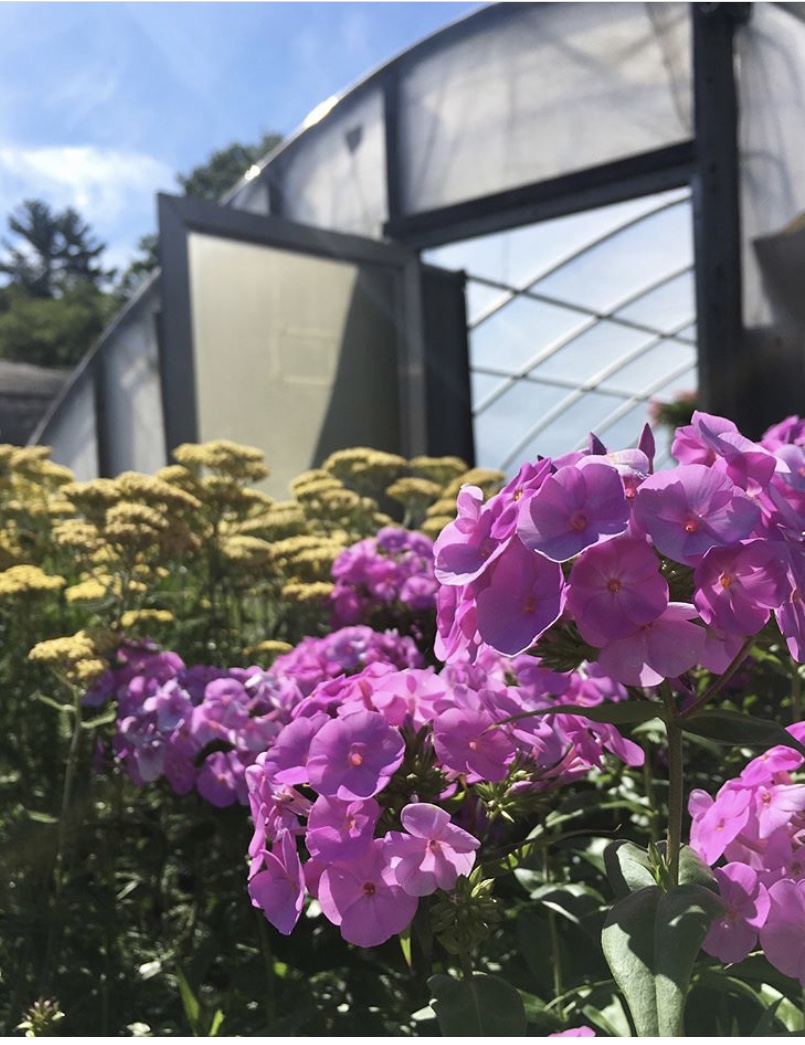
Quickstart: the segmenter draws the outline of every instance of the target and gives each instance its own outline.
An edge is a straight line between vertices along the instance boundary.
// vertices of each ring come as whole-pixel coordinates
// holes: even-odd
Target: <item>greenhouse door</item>
[[[341,234],[190,199],[159,196],[162,307],[160,330],[160,365],[167,452],[181,443],[225,438],[263,448],[272,471],[269,491],[285,497],[289,480],[336,449],[361,445],[403,454],[457,454],[472,463],[473,454],[463,275],[424,266],[414,251],[391,244]]]

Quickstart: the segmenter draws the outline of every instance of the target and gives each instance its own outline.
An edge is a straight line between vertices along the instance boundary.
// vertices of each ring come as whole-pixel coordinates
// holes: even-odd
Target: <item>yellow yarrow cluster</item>
[[[262,450],[223,439],[199,444],[182,444],[174,450],[173,455],[179,464],[199,474],[205,469],[217,475],[242,482],[258,482],[270,475]]]
[[[18,597],[45,595],[61,590],[66,583],[65,578],[57,575],[50,575],[44,572],[40,567],[29,564],[19,564],[0,572],[0,599]]]
[[[88,686],[107,669],[104,654],[109,651],[110,636],[94,635],[82,630],[75,634],[46,640],[36,644],[27,655],[31,661],[44,664],[60,677],[75,685]]]

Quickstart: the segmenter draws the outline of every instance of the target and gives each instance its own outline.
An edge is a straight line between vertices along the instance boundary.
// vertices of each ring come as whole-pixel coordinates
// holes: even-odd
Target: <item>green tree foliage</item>
[[[117,301],[103,289],[115,276],[114,270],[103,268],[101,258],[106,246],[97,240],[90,227],[72,207],[56,212],[44,200],[30,199],[24,201],[8,219],[9,237],[0,241],[4,254],[0,259],[0,273],[7,277],[6,285],[0,288],[0,358],[45,366],[68,367],[76,364],[98,336],[114,310]]]
[[[76,365],[99,335],[117,306],[116,300],[87,281],[76,281],[75,285],[56,297],[43,297],[29,294],[16,285],[0,289],[0,358],[49,367],[70,367]]]
[[[187,175],[178,175],[177,180],[185,195],[216,202],[237,183],[249,168],[278,145],[282,139],[280,135],[273,133],[264,133],[260,141],[250,146],[235,142],[226,148],[213,152],[205,163],[195,168]]]
[[[44,200],[30,199],[24,201],[8,219],[8,226],[13,238],[0,241],[7,256],[0,261],[0,272],[9,277],[9,282],[28,295],[40,298],[54,298],[84,282],[99,289],[114,277],[114,270],[105,270],[99,262],[106,245],[97,241],[88,225],[72,207],[56,213]]]

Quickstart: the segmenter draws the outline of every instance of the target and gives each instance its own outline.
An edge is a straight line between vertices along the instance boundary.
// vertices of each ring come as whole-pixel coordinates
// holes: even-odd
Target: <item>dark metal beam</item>
[[[690,182],[694,161],[694,142],[685,141],[662,149],[637,155],[621,160],[441,208],[400,217],[385,223],[384,234],[394,240],[415,248],[430,247],[516,227],[686,185]]]
[[[746,21],[751,5],[746,3],[692,3],[693,57],[696,161],[692,180],[699,366],[699,402],[703,409],[743,422],[748,398],[748,373],[743,346],[741,247],[737,130],[738,108],[733,55],[733,37],[736,26]]]

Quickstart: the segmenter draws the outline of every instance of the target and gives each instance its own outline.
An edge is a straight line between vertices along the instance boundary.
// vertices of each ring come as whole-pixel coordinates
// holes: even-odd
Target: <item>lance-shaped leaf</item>
[[[607,874],[617,898],[623,898],[629,894],[657,884],[650,856],[646,850],[629,841],[619,840],[609,845],[604,853],[604,861]]]
[[[603,950],[611,971],[629,1006],[638,1036],[679,1036],[684,1034],[684,1012],[686,998],[695,961],[711,923],[725,908],[719,896],[707,885],[686,883],[665,891],[655,884],[628,894],[613,907],[606,921],[602,934]],[[686,861],[687,871],[697,879],[702,871],[694,861]]]
[[[436,1014],[443,1036],[524,1036],[526,1029],[526,1017],[523,1003],[517,990],[503,979],[482,973],[474,973],[472,978],[459,980],[443,975],[434,975],[427,981],[432,994],[431,1006]]]
[[[774,722],[727,709],[708,709],[697,712],[689,717],[680,716],[678,723],[685,732],[710,739],[722,744],[764,749],[777,745],[787,745],[805,756],[805,747],[780,725]]]

